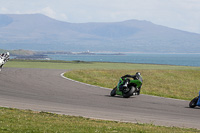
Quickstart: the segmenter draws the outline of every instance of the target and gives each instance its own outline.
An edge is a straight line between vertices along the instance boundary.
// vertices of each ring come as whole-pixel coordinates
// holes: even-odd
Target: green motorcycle
[[[113,89],[110,93],[110,97],[111,96],[119,95],[124,97],[125,98],[129,98],[131,96],[135,95],[139,95],[140,93],[141,88],[143,81],[141,74],[138,71],[136,74],[132,76],[133,75],[126,75],[120,78],[120,79],[117,86],[114,88]]]

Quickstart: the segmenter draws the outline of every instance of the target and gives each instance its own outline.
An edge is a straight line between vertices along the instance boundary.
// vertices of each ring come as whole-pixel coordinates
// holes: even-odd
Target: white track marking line
[[[111,89],[103,87],[93,85],[81,82],[68,78],[64,76],[64,73],[62,73],[61,76],[63,78],[71,81],[85,85],[93,87],[102,88],[102,89],[111,90]]]

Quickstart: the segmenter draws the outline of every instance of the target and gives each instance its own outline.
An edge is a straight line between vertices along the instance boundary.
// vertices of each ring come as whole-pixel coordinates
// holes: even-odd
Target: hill
[[[0,14],[0,49],[21,49],[49,51],[60,51],[58,50],[67,51],[102,51],[125,52],[140,52],[163,53],[200,53],[200,34],[192,33],[188,32],[157,25],[147,21],[133,20],[129,20],[120,22],[100,23],[95,22],[87,23],[71,23],[59,21],[40,14],[23,14],[19,15],[13,14]]]

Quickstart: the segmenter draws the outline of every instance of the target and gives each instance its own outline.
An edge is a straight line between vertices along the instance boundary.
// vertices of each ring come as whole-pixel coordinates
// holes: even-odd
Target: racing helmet
[[[141,74],[142,73],[138,72],[135,74],[140,76]]]

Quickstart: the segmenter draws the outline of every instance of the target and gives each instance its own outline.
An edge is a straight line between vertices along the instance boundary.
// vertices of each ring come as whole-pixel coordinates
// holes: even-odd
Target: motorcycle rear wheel
[[[133,85],[127,93],[123,93],[123,97],[126,98],[128,98],[133,95],[133,93],[136,89]]]
[[[197,101],[198,101],[198,97],[196,97],[192,100],[191,101],[189,104],[189,107],[192,108],[196,107]]]

